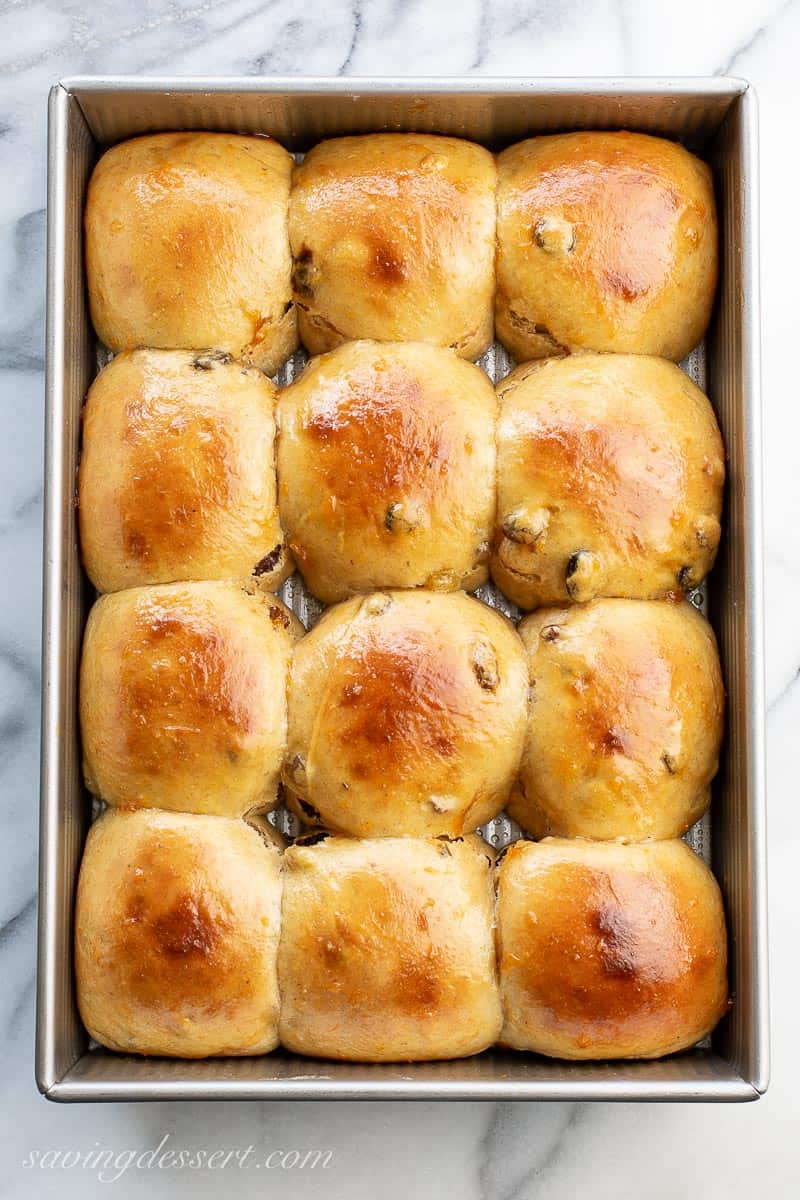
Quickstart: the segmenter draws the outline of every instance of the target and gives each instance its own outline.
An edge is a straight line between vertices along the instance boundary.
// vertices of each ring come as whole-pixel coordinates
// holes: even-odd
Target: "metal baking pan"
[[[66,1101],[203,1098],[629,1099],[743,1101],[757,1098],[768,1085],[768,1041],[764,780],[763,632],[758,294],[756,101],[746,81],[731,79],[329,79],[248,77],[228,79],[75,78],[54,86],[50,97],[41,819],[36,1079],[40,1090],[51,1099]],[[80,566],[74,500],[82,400],[96,368],[97,348],[87,311],[83,270],[82,215],[87,179],[105,145],[143,132],[187,128],[269,133],[298,155],[322,137],[380,130],[426,131],[465,137],[498,149],[533,133],[585,128],[629,128],[677,138],[708,160],[714,169],[722,236],[719,298],[706,342],[686,366],[707,385],[720,421],[729,458],[723,543],[707,589],[708,612],[719,638],[729,702],[727,732],[709,825],[695,832],[693,843],[709,856],[724,893],[730,932],[732,1008],[707,1045],[655,1062],[573,1063],[495,1051],[467,1060],[407,1065],[363,1065],[315,1061],[278,1052],[262,1057],[194,1062],[121,1056],[90,1046],[75,1005],[72,950],[74,886],[92,805],[81,779],[76,697],[81,635],[92,594]],[[507,369],[500,354],[490,352],[483,364],[493,376]],[[303,613],[308,607],[301,589],[289,585],[288,599]]]

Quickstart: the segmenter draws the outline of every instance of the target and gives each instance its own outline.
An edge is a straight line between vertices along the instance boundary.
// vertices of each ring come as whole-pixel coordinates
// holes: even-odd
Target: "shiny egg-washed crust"
[[[289,806],[307,823],[318,822],[339,833],[358,837],[456,835],[472,831],[495,816],[504,806],[519,765],[526,720],[527,670],[523,645],[508,619],[463,593],[408,592],[374,593],[330,608],[296,648],[290,676],[288,752],[283,777]]]
[[[83,563],[93,584],[100,592],[179,580],[255,578],[265,591],[277,588],[293,568],[279,525],[275,465],[275,387],[260,371],[233,363],[227,355],[173,350],[139,350],[118,355],[96,378],[89,391],[83,415],[83,437],[79,476],[79,515]]]
[[[518,629],[528,654],[532,699],[518,786],[507,807],[510,815],[532,835],[632,840],[679,837],[704,814],[710,800],[710,783],[717,771],[725,698],[715,637],[710,625],[689,603],[609,599],[558,609],[541,609],[525,618]]]
[[[655,1058],[689,1048],[711,1032],[725,1012],[728,1004],[726,930],[719,885],[703,862],[684,842],[676,840],[637,845],[551,839],[538,843],[516,843],[500,863],[497,911],[499,967],[504,1011],[503,1045],[565,1059]]]
[[[368,841],[330,838],[311,846],[296,845],[286,850],[282,929],[278,965],[281,999],[280,1040],[291,1052],[354,1061],[407,1061],[457,1058],[479,1053],[497,1040],[501,1022],[493,932],[493,905],[489,861],[469,843],[432,839],[387,839]]]
[[[287,539],[310,592],[328,604],[358,593],[384,587],[475,588],[486,580],[495,501],[495,391],[484,372],[449,351],[419,343],[394,345],[366,341],[349,343],[310,362],[298,380],[279,394],[279,501]]]
[[[496,334],[518,362],[583,350],[660,355],[680,362],[700,341],[708,325],[715,293],[718,265],[718,229],[710,168],[678,144],[638,133],[583,132],[534,138],[510,147],[498,157]]]
[[[291,298],[291,265],[287,226],[288,200],[293,158],[270,138],[221,133],[172,132],[139,137],[113,145],[100,159],[89,182],[85,214],[87,280],[92,319],[99,338],[115,352],[141,347],[219,349],[272,376],[297,347],[296,317]]]
[[[718,545],[725,468],[722,439],[710,401],[679,367],[669,361],[646,356],[589,354],[522,365],[499,383],[497,521],[490,568],[496,585],[523,609],[606,596],[654,599],[679,594],[697,586],[713,565]]]
[[[265,1054],[276,1046],[278,1017],[277,962],[282,878],[279,853],[242,821],[148,810],[132,811],[108,810],[89,831],[78,883],[75,938],[77,993],[81,1017],[90,1035],[107,1048],[125,1053],[200,1058],[209,1056]]]
[[[101,597],[91,609],[85,631],[80,676],[80,712],[85,776],[88,789],[110,804],[125,807],[148,807],[231,816],[276,806],[279,774],[286,746],[286,684],[292,644],[303,627],[278,598],[232,583],[214,581],[162,585],[128,590]]]
[[[293,263],[293,285],[302,342],[313,355],[325,352],[348,340],[366,338],[388,341],[420,341],[451,348],[464,358],[476,359],[490,346],[493,336],[495,201],[496,172],[493,157],[486,149],[464,140],[432,135],[391,133],[339,138],[322,142],[295,168],[289,209],[289,229]]]

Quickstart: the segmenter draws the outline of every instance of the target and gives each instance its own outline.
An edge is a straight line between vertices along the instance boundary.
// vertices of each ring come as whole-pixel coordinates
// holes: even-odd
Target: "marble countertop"
[[[800,301],[800,260],[785,205],[800,185],[796,50],[800,44],[800,3],[788,0],[671,0],[670,4],[621,0],[339,0],[143,0],[109,0],[95,6],[68,0],[4,0],[0,5],[0,361],[4,434],[0,442],[0,570],[9,585],[0,590],[0,971],[1,1105],[0,1195],[12,1197],[116,1194],[235,1195],[386,1197],[457,1195],[465,1200],[568,1197],[733,1198],[761,1194],[773,1200],[796,1195],[800,1173],[800,1045],[795,1030],[796,949],[800,902],[794,874],[800,849],[793,761],[800,711],[800,630],[792,589],[800,580],[800,480],[793,437],[793,329]],[[736,1106],[446,1103],[164,1104],[61,1107],[46,1103],[34,1088],[33,1062],[42,472],[46,96],[58,78],[79,73],[206,74],[379,74],[403,72],[414,74],[606,75],[736,74],[753,81],[761,105],[764,394],[767,420],[766,464],[767,652],[773,1039],[772,1085],[757,1104]],[[155,1149],[164,1138],[174,1148],[283,1150],[330,1149],[329,1165],[312,1169],[276,1165],[266,1176],[231,1167],[156,1171],[143,1166],[102,1170],[80,1165],[31,1170],[32,1151],[115,1152]]]

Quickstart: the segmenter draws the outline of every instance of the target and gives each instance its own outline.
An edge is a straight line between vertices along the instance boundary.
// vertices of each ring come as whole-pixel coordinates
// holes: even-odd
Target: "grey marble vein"
[[[40,673],[38,665],[38,657],[35,663],[23,652],[16,646],[0,641],[0,664],[7,664],[12,670],[29,687],[32,693],[38,691],[40,679]]]
[[[767,709],[769,715],[789,696],[794,692],[798,679],[800,679],[800,667],[798,667],[787,684],[783,688],[768,704]]]
[[[21,907],[0,925],[0,950],[4,947],[7,942],[15,937],[28,923],[36,909],[36,894],[27,899]]]
[[[43,273],[45,238],[45,210],[39,209],[25,213],[15,221],[10,231],[6,228],[0,234],[4,242],[9,243],[8,250],[3,256],[8,272],[8,284],[14,301],[0,310],[0,368],[21,369],[42,369],[44,361],[43,331],[44,327]]]
[[[551,36],[571,24],[585,5],[574,1],[554,6],[543,0],[481,0],[476,55],[469,68],[477,71],[486,66],[496,45],[502,45],[503,41],[521,36],[532,37],[545,33]]]
[[[713,74],[726,75],[735,75],[740,63],[759,42],[768,35],[773,36],[782,19],[796,4],[798,0],[783,0],[768,16],[766,20],[760,24],[729,54],[724,63],[715,70]]]
[[[352,16],[352,36],[343,62],[337,73],[344,76],[349,73],[354,58],[357,51],[362,32],[363,13],[360,0],[352,0],[351,6]]]
[[[547,1103],[533,1106],[517,1103],[501,1103],[494,1106],[495,1110],[482,1144],[481,1195],[488,1200],[527,1200],[535,1195],[540,1182],[548,1172],[556,1168],[564,1153],[574,1149],[573,1134],[586,1106],[574,1104]]]
[[[6,1037],[14,1038],[27,1029],[30,1014],[33,1008],[35,1001],[36,983],[35,976],[32,972],[21,989],[15,1002],[6,1016],[4,1033]]]
[[[26,519],[32,512],[39,511],[41,508],[43,497],[43,487],[37,487],[35,491],[16,505],[12,513],[12,521],[17,521]],[[0,527],[0,537],[5,530]]]

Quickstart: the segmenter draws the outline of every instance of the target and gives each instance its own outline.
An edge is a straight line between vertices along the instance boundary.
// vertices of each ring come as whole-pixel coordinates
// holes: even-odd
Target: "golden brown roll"
[[[688,603],[608,599],[560,609],[541,609],[522,620],[519,631],[528,653],[532,698],[519,782],[508,808],[510,815],[537,838],[550,834],[566,837],[630,840],[679,837],[706,811],[710,798],[710,782],[716,773],[723,725],[724,693],[715,638],[709,623]]]
[[[504,1013],[503,1043],[511,1047],[566,1059],[655,1058],[691,1047],[712,1030],[727,1009],[726,930],[719,885],[703,862],[684,842],[676,840],[637,845],[548,839],[539,843],[515,843],[500,864],[497,912],[500,974]]]
[[[498,1038],[501,1020],[494,947],[492,891],[488,858],[469,844],[438,839],[388,839],[364,841],[331,838],[312,845],[294,845],[285,853],[285,882],[278,966],[281,1000],[280,1041],[289,1050],[307,1055],[358,1061],[406,1061],[466,1057],[484,1050]]]
[[[526,718],[527,674],[524,650],[515,629],[505,617],[466,595],[411,591],[372,594],[331,608],[296,648],[290,678],[288,751],[284,775],[288,803],[308,822],[318,821],[338,832],[357,837],[457,835],[474,830],[503,809],[519,764]]]
[[[498,337],[518,361],[583,350],[660,355],[680,362],[701,340],[709,322],[717,279],[718,231],[710,167],[673,142],[637,133],[580,132],[529,139],[507,149],[498,158],[497,272],[496,323]]]
[[[386,341],[422,341],[451,348],[465,358],[475,359],[490,346],[493,335],[495,203],[495,164],[489,151],[464,140],[431,135],[390,133],[333,139],[317,145],[295,169],[290,204],[289,226],[293,263],[293,285],[302,342],[312,354],[320,354],[350,339],[368,338]]]
[[[197,1058],[210,1056],[263,1054],[276,1047],[279,1002],[276,965],[280,920],[281,885],[280,854],[244,822],[220,817],[177,814],[150,810],[134,812],[109,809],[90,829],[80,872],[77,894],[75,945],[78,1003],[82,1019],[91,1036],[107,1048],[127,1053]]]
[[[660,599],[697,587],[713,564],[719,540],[725,453],[714,412],[707,398],[677,366],[665,360],[643,356],[585,355],[552,360],[520,366],[499,385],[497,524],[490,567],[496,584],[517,606],[528,608],[605,596]]]
[[[172,132],[139,137],[114,145],[97,163],[89,184],[85,214],[86,260],[91,316],[100,339],[115,352],[141,347],[219,349],[272,375],[297,346],[296,318],[291,299],[291,266],[287,227],[288,199],[293,160],[273,139],[224,133]]]
[[[275,468],[275,388],[259,371],[233,363],[227,355],[180,351],[140,350],[119,355],[102,371],[91,386],[84,411],[83,442],[79,476],[79,518],[84,565],[95,587],[102,592],[153,583],[200,579],[256,578],[264,589],[276,588],[292,569],[279,525]]]
[[[475,588],[486,580],[495,502],[495,394],[486,373],[447,350],[419,343],[390,345],[364,341],[349,343],[309,363],[299,379],[279,395],[280,438],[278,459],[281,513],[289,544],[310,590],[326,604],[381,587]]]
[[[279,773],[286,746],[286,685],[291,645],[301,626],[277,598],[231,583],[214,581],[164,585],[123,591],[100,598],[91,610],[85,631],[80,677],[80,710],[85,776],[88,789],[111,805],[149,807],[232,816],[276,805]]]

